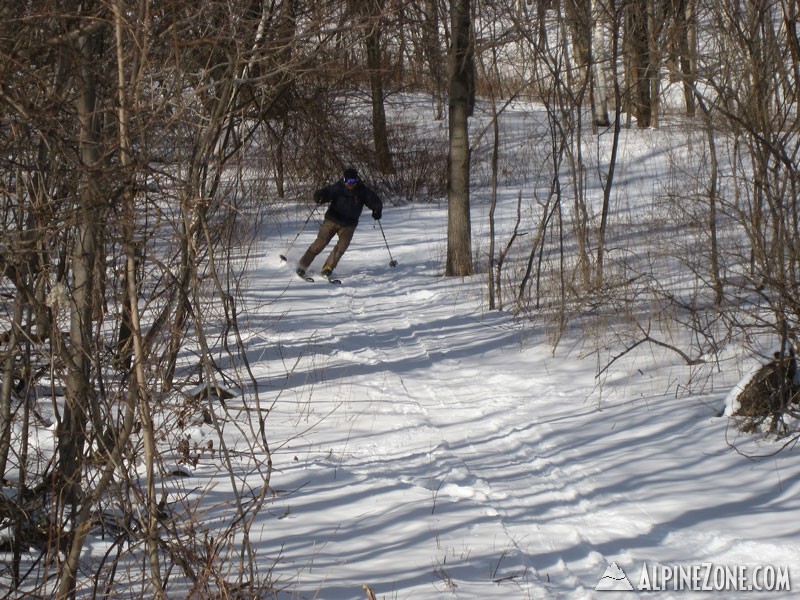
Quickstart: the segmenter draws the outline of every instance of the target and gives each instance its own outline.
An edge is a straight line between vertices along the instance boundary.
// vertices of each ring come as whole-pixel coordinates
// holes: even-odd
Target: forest
[[[585,321],[599,342],[618,346],[617,359],[645,343],[660,345],[689,365],[716,355],[732,340],[776,339],[779,354],[788,355],[800,335],[800,122],[800,5],[792,0],[236,0],[84,0],[73,2],[28,0],[3,3],[0,12],[0,523],[5,561],[0,569],[4,593],[67,599],[92,582],[113,581],[116,565],[126,563],[126,578],[147,580],[152,597],[166,598],[173,582],[165,574],[167,561],[195,586],[197,597],[249,597],[248,586],[263,586],[244,543],[230,589],[192,563],[159,519],[158,456],[162,437],[152,415],[155,406],[174,406],[179,419],[204,414],[203,399],[230,386],[249,387],[254,383],[242,330],[247,273],[266,225],[282,211],[310,206],[311,193],[352,165],[394,206],[445,203],[448,209],[446,276],[480,277],[489,309],[511,312],[527,323],[546,324],[553,346],[574,321]],[[684,154],[669,157],[652,194],[660,206],[649,226],[675,232],[637,257],[623,251],[618,235],[632,225],[620,208],[620,138],[632,129],[686,136]],[[134,548],[88,572],[81,559],[87,539],[109,512]],[[515,101],[535,102],[542,119],[511,145],[499,123]],[[54,446],[46,451],[32,444],[29,432],[41,425],[40,402],[54,406]],[[518,186],[517,217],[502,227],[494,219],[498,188]],[[250,519],[265,497],[239,497],[233,539],[247,538]],[[258,468],[267,483],[273,471],[263,414],[249,439],[265,458]],[[471,187],[482,187],[491,206],[485,224],[470,219]],[[424,98],[430,118],[420,123],[402,109],[409,98]],[[678,265],[691,283],[676,286],[664,279]],[[470,232],[488,228],[490,242],[476,250]],[[600,326],[622,317],[626,328]],[[668,340],[655,331],[680,331]],[[643,298],[651,311],[638,314]]]

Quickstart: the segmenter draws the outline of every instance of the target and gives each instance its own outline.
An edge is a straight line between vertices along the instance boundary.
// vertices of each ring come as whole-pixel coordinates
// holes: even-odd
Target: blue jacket
[[[353,190],[348,189],[342,180],[318,190],[314,194],[314,200],[319,204],[330,202],[329,207],[326,212],[325,218],[344,226],[357,226],[364,205],[368,207],[376,218],[380,218],[382,211],[382,202],[376,193],[361,182],[357,183]]]

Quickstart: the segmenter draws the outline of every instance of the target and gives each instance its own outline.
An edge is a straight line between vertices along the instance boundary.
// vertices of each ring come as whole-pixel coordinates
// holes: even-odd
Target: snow
[[[796,447],[737,432],[729,416],[741,373],[757,363],[724,365],[729,370],[690,366],[664,347],[642,345],[599,372],[621,349],[601,349],[576,326],[558,335],[542,322],[487,308],[485,273],[468,278],[444,278],[446,208],[443,203],[387,205],[381,223],[397,266],[392,269],[383,236],[366,213],[336,274],[344,284],[306,283],[293,276],[293,263],[316,235],[313,219],[288,253],[289,264],[279,260],[305,220],[304,206],[269,225],[260,242],[260,257],[250,272],[239,324],[258,391],[247,388],[223,404],[210,400],[221,425],[200,421],[183,429],[190,457],[164,457],[163,468],[188,476],[163,480],[162,490],[200,510],[196,528],[223,529],[234,504],[233,486],[257,492],[265,477],[264,457],[247,457],[257,433],[256,415],[264,415],[273,464],[266,504],[248,529],[261,577],[270,574],[279,599],[352,600],[365,598],[364,584],[381,600],[476,599],[605,599],[650,597],[640,586],[668,569],[748,568],[748,576],[759,566],[789,569],[792,589],[800,585],[800,473]],[[630,166],[618,168],[619,201],[630,214],[658,187],[659,162],[676,158],[628,145]],[[663,585],[657,598],[790,598],[792,590],[758,592],[729,589],[713,594]],[[486,252],[488,179],[479,177],[473,199],[474,246]],[[500,189],[498,242],[505,243],[514,220],[518,188]],[[84,559],[110,551],[110,543],[95,538]],[[663,244],[688,244],[689,232],[679,240],[665,231]],[[651,131],[639,136],[658,147],[664,138]],[[229,450],[229,464],[222,464],[222,446]],[[682,273],[663,275],[679,283]]]
[[[621,569],[633,585],[625,599],[649,595],[638,589],[642,568],[702,565],[786,567],[793,576],[800,572],[800,466],[793,446],[773,455],[776,445],[740,436],[722,413],[735,379],[699,393],[676,393],[674,381],[687,379],[692,372],[673,355],[652,349],[618,361],[599,383],[596,360],[581,358],[582,339],[566,337],[555,349],[546,332],[524,327],[512,314],[486,310],[484,276],[445,279],[442,274],[446,209],[435,204],[387,208],[382,223],[398,268],[392,268],[380,233],[366,216],[337,272],[344,282],[341,286],[298,281],[278,258],[286,239],[265,238],[262,261],[251,275],[251,300],[259,309],[250,328],[255,374],[276,400],[267,422],[275,448],[272,486],[279,490],[256,529],[262,560],[275,560],[273,576],[286,583],[286,598],[364,599],[364,583],[385,599],[480,598],[614,598],[623,592],[601,592],[609,574]],[[685,598],[704,593],[667,588],[658,597]],[[313,230],[302,234],[288,261],[313,240]],[[759,597],[759,593],[727,590],[723,597]],[[772,591],[765,597],[788,598],[791,591]]]

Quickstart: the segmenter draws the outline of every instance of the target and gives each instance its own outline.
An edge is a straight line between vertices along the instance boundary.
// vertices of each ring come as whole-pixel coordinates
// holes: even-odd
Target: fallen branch
[[[613,357],[611,361],[601,370],[597,373],[596,378],[599,378],[606,370],[610,368],[612,364],[640,345],[646,342],[671,350],[679,355],[685,362],[689,366],[701,364],[705,361],[701,358],[693,358],[680,349],[672,345],[654,338],[639,325],[643,337],[634,343],[619,354]]]

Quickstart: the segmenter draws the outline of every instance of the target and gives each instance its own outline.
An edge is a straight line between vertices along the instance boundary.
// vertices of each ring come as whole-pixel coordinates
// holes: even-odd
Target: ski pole
[[[280,259],[284,262],[288,260],[286,256],[293,246],[299,237],[306,227],[309,222],[311,218],[315,213],[318,207],[319,206],[315,204],[308,216],[305,220],[302,226],[292,241],[291,241],[284,254],[279,255]]]
[[[398,263],[393,259],[382,225],[379,219],[378,224],[380,228],[390,259],[389,266],[392,267],[396,267]]]

